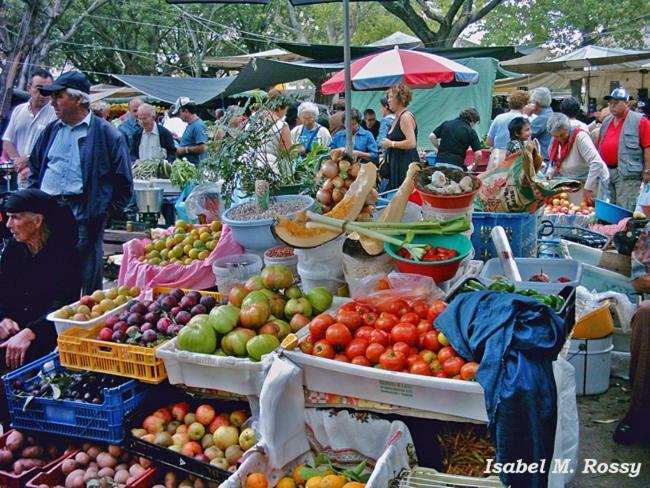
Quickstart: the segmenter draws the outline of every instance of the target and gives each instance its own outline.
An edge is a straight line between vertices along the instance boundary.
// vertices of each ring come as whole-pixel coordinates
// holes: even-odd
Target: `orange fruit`
[[[344,476],[336,475],[326,475],[322,480],[320,486],[322,488],[342,488],[346,484],[347,480]]]
[[[293,471],[291,477],[295,483],[299,485],[301,484],[305,484],[306,480],[303,478],[298,474],[300,470],[304,467],[306,466],[302,465],[298,465]]]
[[[293,350],[298,344],[298,338],[295,334],[291,333],[286,336],[281,343],[282,348],[289,350]]]
[[[269,488],[269,483],[267,477],[262,473],[250,473],[246,479],[245,488]]]
[[[296,488],[297,485],[293,479],[289,477],[285,477],[280,480],[276,486],[276,488]]]

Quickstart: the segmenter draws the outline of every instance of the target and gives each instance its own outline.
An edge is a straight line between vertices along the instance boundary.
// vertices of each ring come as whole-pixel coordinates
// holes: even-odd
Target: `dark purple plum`
[[[182,298],[179,303],[180,307],[184,309],[189,310],[199,302],[193,296],[187,295]]]
[[[155,331],[150,329],[143,332],[142,336],[142,340],[146,343],[150,343],[154,342],[158,339],[158,335]]]
[[[209,311],[216,306],[217,303],[215,298],[213,296],[207,295],[206,296],[202,296],[200,303],[202,305]]]
[[[198,315],[201,314],[206,314],[207,312],[207,308],[200,304],[198,304],[193,307],[192,308],[190,312],[192,316]]]
[[[154,326],[151,323],[147,322],[148,323],[144,323],[140,328],[140,331],[144,333],[145,331],[150,330],[154,330]]]
[[[164,334],[168,332],[168,330],[172,325],[173,327],[173,321],[168,318],[164,317],[157,321],[156,327],[158,331]]]
[[[160,316],[158,313],[150,312],[148,312],[148,313],[144,315],[144,321],[147,322],[151,323],[155,323],[159,320]]]
[[[138,313],[131,313],[128,318],[127,321],[128,325],[134,325],[139,326],[142,322],[143,324],[143,319],[141,315]]]
[[[181,311],[176,315],[175,319],[178,324],[184,325],[188,323],[191,319],[193,315],[189,312],[185,311]]]
[[[136,313],[142,315],[144,315],[147,311],[147,307],[141,302],[135,302],[130,308],[130,312],[132,313]]]
[[[120,330],[121,331],[116,331],[113,333],[112,340],[115,342],[124,342],[126,339],[127,338],[126,333]]]
[[[156,302],[154,302],[148,307],[148,311],[154,313],[158,313],[162,311],[162,307],[160,303]]]
[[[178,300],[180,300],[185,296],[185,292],[181,289],[179,288],[175,288],[177,289],[173,289],[170,294],[176,298]]]
[[[127,336],[131,336],[135,334],[140,332],[140,328],[138,326],[134,325],[132,325],[126,330],[126,334]]]

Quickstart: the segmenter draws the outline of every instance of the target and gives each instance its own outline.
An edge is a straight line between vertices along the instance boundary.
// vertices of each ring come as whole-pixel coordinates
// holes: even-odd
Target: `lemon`
[[[344,476],[336,475],[326,475],[322,480],[320,486],[322,488],[342,488],[346,484],[347,480]]]
[[[316,476],[309,479],[306,483],[305,488],[322,488],[322,484],[323,478],[321,477]]]
[[[287,350],[293,350],[297,346],[299,342],[298,338],[295,334],[291,333],[285,337],[281,343],[282,348],[286,349]]]

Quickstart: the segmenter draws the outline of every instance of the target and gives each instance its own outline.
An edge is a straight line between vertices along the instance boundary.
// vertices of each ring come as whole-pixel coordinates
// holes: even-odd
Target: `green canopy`
[[[488,57],[497,59],[501,61],[517,58],[534,50],[537,46],[499,46],[493,47],[475,46],[477,47],[425,48],[417,48],[416,50],[432,53],[450,59],[477,57]],[[307,44],[284,42],[275,42],[277,46],[285,50],[311,59],[332,62],[343,60],[343,46],[335,45]],[[386,50],[389,46],[351,46],[351,59],[356,59],[371,54]]]
[[[456,59],[457,62],[479,72],[479,84],[462,87],[446,88],[436,87],[432,89],[413,90],[413,98],[408,108],[416,117],[418,129],[418,147],[432,148],[428,134],[443,122],[457,117],[463,109],[473,107],[480,113],[481,121],[475,128],[480,138],[487,132],[491,123],[492,98],[494,80],[517,75],[506,71],[499,68],[497,60],[489,58],[471,58],[467,59]],[[385,96],[385,91],[352,91],[352,105],[362,112],[367,108],[373,108],[381,120],[380,99]]]

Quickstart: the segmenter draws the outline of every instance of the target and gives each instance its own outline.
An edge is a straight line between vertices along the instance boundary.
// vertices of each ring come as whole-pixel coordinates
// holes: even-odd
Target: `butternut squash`
[[[289,246],[296,248],[313,248],[337,238],[341,233],[323,229],[310,229],[306,227],[307,218],[305,212],[297,212],[292,219],[284,216],[278,218],[272,228],[273,234],[280,240]],[[332,210],[324,215],[334,218],[345,220],[354,221],[361,212],[365,204],[368,195],[375,186],[377,178],[377,169],[373,163],[362,164],[356,179],[351,185],[344,197]]]

